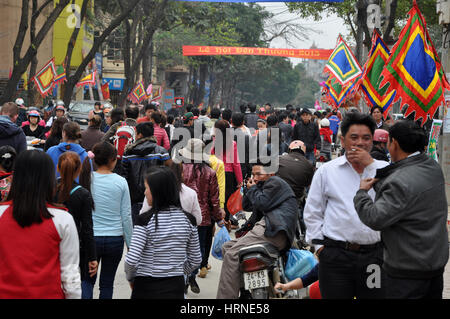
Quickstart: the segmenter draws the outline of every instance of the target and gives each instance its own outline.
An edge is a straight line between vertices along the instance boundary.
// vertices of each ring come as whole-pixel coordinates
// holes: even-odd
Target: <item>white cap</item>
[[[15,101],[15,105],[16,103],[19,107],[20,106],[24,104],[24,100],[22,98],[17,98]]]
[[[323,127],[329,127],[330,125],[330,121],[327,119],[325,118],[320,121],[320,125]]]

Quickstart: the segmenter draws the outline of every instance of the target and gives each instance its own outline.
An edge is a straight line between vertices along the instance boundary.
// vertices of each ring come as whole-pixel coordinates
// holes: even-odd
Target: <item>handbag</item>
[[[214,240],[211,251],[212,256],[216,258],[217,259],[222,260],[223,256],[222,255],[222,248],[223,244],[231,239],[227,230],[223,225],[214,237]]]
[[[241,188],[238,188],[229,198],[227,202],[227,208],[230,213],[230,214],[234,215],[238,212],[243,210],[242,203],[243,196],[241,192]]]

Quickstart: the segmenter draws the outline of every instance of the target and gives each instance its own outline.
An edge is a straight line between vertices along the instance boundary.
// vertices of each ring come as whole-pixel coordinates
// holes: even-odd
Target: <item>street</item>
[[[197,282],[200,288],[200,294],[194,294],[189,288],[187,295],[187,299],[216,299],[217,288],[219,282],[220,270],[223,262],[210,255],[209,263],[212,267],[205,279],[197,277]],[[115,279],[113,299],[129,299],[131,295],[131,289],[125,277],[124,266],[124,261],[126,253],[126,249],[124,249],[124,255],[119,266]],[[444,282],[443,299],[450,299],[450,263],[447,263],[444,275]],[[99,292],[98,287],[98,277],[94,291],[94,299],[98,299]],[[234,230],[229,234],[234,239]],[[450,219],[450,212],[449,214],[449,221]]]

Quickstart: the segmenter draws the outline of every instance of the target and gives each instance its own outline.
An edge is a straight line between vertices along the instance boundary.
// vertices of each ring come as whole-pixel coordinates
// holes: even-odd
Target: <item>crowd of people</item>
[[[289,105],[282,109],[275,109],[268,103],[259,109],[252,103],[240,105],[239,111],[199,108],[191,104],[182,109],[175,106],[166,111],[155,101],[141,106],[132,104],[103,112],[101,103],[97,103],[89,115],[89,125],[83,131],[78,123],[67,120],[64,104],[58,101],[50,114],[36,108],[26,108],[21,98],[1,106],[0,114],[0,298],[93,298],[93,288],[99,275],[100,299],[112,299],[114,290],[114,282],[126,245],[125,272],[132,291],[131,298],[184,298],[189,291],[199,294],[198,278],[206,278],[210,269],[209,258],[215,230],[221,226],[235,232],[236,238],[223,245],[223,260],[216,298],[237,298],[245,293],[241,286],[238,255],[241,248],[258,243],[269,242],[282,251],[290,249],[296,233],[297,217],[301,220],[301,231],[320,261],[308,277],[276,285],[277,290],[297,289],[315,281],[323,298],[442,298],[443,271],[448,259],[447,206],[442,170],[437,163],[423,154],[428,140],[423,129],[413,121],[405,120],[389,124],[382,120],[382,108],[374,107],[368,115],[357,111],[342,112],[329,109],[321,112]],[[232,194],[243,189],[242,207],[253,215],[241,226],[226,206]],[[380,284],[368,288],[368,266],[380,267]],[[317,160],[325,163],[316,168]]]

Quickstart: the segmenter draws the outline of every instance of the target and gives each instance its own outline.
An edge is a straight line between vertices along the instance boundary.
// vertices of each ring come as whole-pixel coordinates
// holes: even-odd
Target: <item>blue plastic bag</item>
[[[305,275],[314,268],[317,263],[317,261],[314,256],[311,252],[306,250],[291,249],[287,252],[288,256],[285,268],[285,273],[288,280],[291,281],[297,278],[299,278]]]
[[[211,251],[213,257],[218,258],[216,259],[222,260],[223,256],[222,255],[222,248],[223,244],[231,239],[227,230],[225,226],[222,226],[215,236]]]

